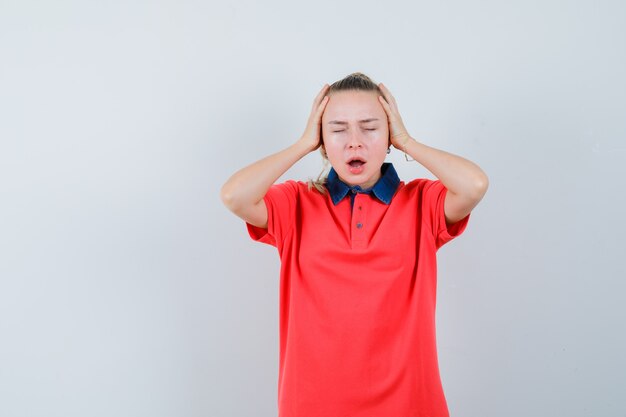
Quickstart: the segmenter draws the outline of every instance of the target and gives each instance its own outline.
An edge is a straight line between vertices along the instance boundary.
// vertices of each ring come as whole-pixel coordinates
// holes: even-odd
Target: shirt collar
[[[359,186],[350,186],[343,182],[338,176],[334,168],[331,168],[327,178],[326,185],[334,205],[336,205],[352,190],[362,193],[371,193],[375,196],[382,202],[388,205],[396,191],[399,184],[400,180],[395,169],[391,163],[386,162],[381,165],[381,176],[374,186],[368,189],[363,189]]]

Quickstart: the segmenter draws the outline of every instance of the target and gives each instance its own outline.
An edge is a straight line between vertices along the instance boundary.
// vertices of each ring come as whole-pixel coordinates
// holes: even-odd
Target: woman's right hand
[[[311,113],[308,120],[306,128],[299,142],[305,144],[307,149],[311,152],[319,148],[322,144],[321,137],[321,122],[322,116],[330,97],[326,95],[329,88],[329,84],[324,84],[321,90],[315,98],[312,107]]]

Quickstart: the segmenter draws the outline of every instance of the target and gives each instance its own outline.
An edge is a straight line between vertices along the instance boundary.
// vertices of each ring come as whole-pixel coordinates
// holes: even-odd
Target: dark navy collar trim
[[[326,185],[334,205],[336,205],[352,190],[361,193],[372,193],[382,202],[388,205],[396,191],[399,184],[400,180],[395,169],[391,163],[386,162],[381,165],[381,176],[374,186],[367,189],[363,189],[359,186],[350,186],[343,182],[338,176],[334,168],[331,168],[327,178]]]

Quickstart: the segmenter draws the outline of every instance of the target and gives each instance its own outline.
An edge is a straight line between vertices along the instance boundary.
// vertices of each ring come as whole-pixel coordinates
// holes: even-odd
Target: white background
[[[274,248],[250,241],[242,221],[224,209],[218,189],[235,170],[293,143],[303,132],[313,99],[321,87],[360,70],[392,90],[409,133],[425,144],[469,158],[489,175],[490,187],[462,236],[440,249],[437,321],[440,369],[449,408],[453,417],[626,416],[625,250],[626,74],[626,5],[620,1],[590,1],[296,2],[107,1],[1,1],[0,9],[0,416],[275,416],[278,367],[278,254]],[[316,152],[305,157],[281,178],[305,179],[318,176],[322,160]],[[395,150],[389,157],[404,181],[433,175]]]

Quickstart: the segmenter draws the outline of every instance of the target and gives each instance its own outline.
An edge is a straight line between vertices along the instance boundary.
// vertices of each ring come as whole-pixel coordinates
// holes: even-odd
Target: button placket
[[[353,243],[358,242],[365,242],[366,238],[365,233],[366,219],[365,200],[369,196],[358,193],[354,197],[354,207],[351,224],[352,233],[351,234]]]

